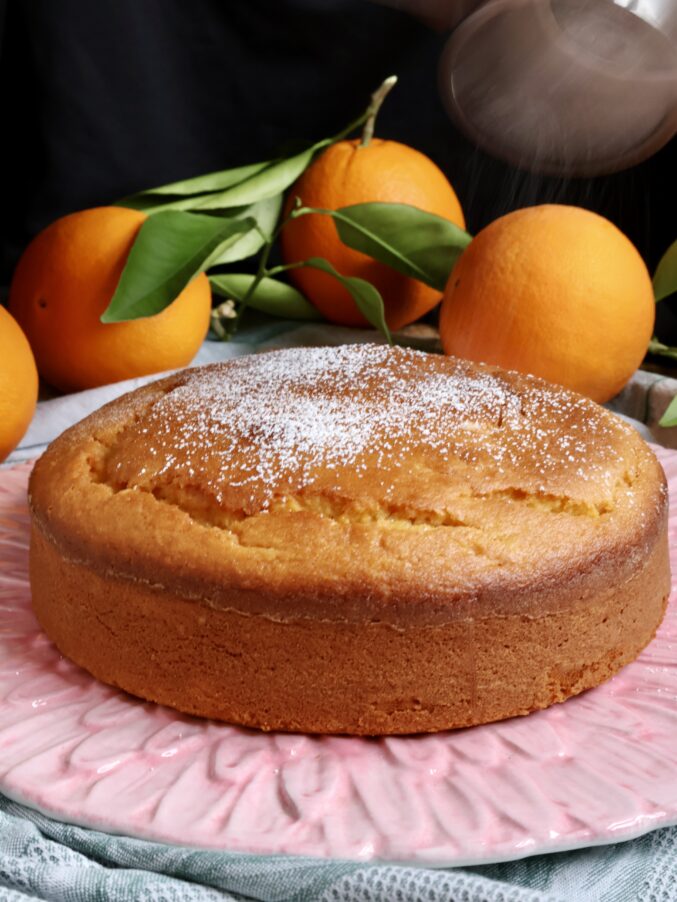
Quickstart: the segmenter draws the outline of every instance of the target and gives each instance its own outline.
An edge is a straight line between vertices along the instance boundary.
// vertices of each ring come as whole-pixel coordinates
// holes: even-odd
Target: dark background
[[[576,203],[608,216],[633,240],[651,269],[676,235],[674,142],[641,166],[606,178],[571,180],[548,178],[516,170],[477,150],[456,131],[445,114],[437,90],[437,64],[447,36],[402,11],[358,0],[0,0],[0,87],[5,158],[0,238],[2,245],[0,280],[6,286],[19,253],[37,231],[66,212],[107,203],[140,189],[213,170],[269,158],[339,130],[364,109],[370,92],[388,75],[396,72],[401,80],[383,106],[376,133],[416,146],[441,166],[459,194],[471,233],[510,209],[541,202]]]

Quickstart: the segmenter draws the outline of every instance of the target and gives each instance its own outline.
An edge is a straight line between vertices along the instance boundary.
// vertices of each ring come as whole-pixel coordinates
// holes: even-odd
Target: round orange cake
[[[32,518],[31,579],[34,609],[43,627],[62,653],[105,682],[182,711],[268,730],[380,734],[443,730],[526,714],[599,684],[636,657],[652,638],[663,616],[669,589],[666,486],[661,466],[635,430],[591,401],[534,378],[445,357],[374,345],[284,350],[178,373],[118,399],[61,435],[36,464],[30,484]]]

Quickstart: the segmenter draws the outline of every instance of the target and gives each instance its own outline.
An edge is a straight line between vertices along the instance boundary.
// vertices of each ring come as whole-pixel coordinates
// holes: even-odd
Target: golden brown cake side
[[[547,707],[604,681],[636,657],[652,638],[664,612],[666,596],[667,544],[663,529],[649,558],[624,585],[592,598],[582,597],[578,606],[540,616],[515,614],[396,629],[389,624],[290,620],[285,622],[204,606],[157,588],[98,573],[91,568],[69,562],[36,530],[32,547],[31,570],[36,615],[61,652],[105,682],[186,712],[266,729],[306,732],[345,732],[364,734],[423,732],[484,723]]]
[[[369,348],[299,350],[304,362],[276,354],[171,377],[106,407],[58,439],[35,468],[31,483],[34,530],[31,566],[35,613],[61,651],[105,681],[185,711],[271,729],[367,733],[425,731],[484,722],[543,707],[602,681],[640,653],[660,623],[669,589],[664,476],[654,456],[634,431],[594,404],[533,379],[429,355]]]

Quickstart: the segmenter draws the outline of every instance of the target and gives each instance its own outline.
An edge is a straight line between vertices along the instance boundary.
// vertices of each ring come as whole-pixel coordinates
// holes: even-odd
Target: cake
[[[653,637],[663,616],[669,589],[666,484],[659,462],[635,430],[597,404],[541,380],[451,358],[377,344],[283,350],[176,373],[113,401],[58,437],[36,464],[30,482],[32,537],[30,569],[34,611],[60,652],[107,684],[191,714],[267,730],[371,735],[437,731],[527,714],[599,684],[634,659]]]

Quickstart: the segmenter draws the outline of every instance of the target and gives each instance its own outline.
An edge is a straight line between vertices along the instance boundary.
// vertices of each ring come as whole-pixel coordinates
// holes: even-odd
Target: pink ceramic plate
[[[138,700],[101,684],[59,656],[32,618],[27,577],[28,519],[25,500],[28,466],[0,472],[0,791],[60,819],[109,831],[169,842],[232,850],[415,862],[435,866],[480,863],[631,838],[656,827],[677,822],[677,602],[675,597],[658,637],[641,657],[608,683],[577,698],[525,718],[438,735],[377,740],[259,733],[195,719]],[[677,454],[661,451],[660,455],[677,499]],[[674,503],[670,529],[672,542],[677,532],[677,507]],[[673,570],[677,572],[677,547],[672,549]]]

